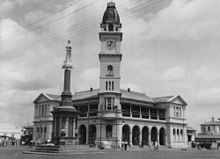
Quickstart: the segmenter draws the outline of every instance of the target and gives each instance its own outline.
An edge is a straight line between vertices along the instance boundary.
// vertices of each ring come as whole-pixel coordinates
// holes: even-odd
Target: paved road
[[[158,152],[152,151],[107,151],[86,153],[76,154],[69,154],[57,156],[46,155],[42,155],[24,154],[22,152],[28,149],[20,148],[0,148],[0,159],[74,159],[125,159],[220,159],[220,151],[214,150],[204,150],[200,151],[194,150],[189,150],[183,151],[179,150],[175,150],[157,151]]]

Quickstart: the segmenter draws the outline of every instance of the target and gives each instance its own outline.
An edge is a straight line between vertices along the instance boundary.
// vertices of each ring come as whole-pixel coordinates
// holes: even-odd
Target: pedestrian
[[[121,149],[123,152],[124,148],[124,141],[122,141],[121,144]]]
[[[157,141],[155,141],[155,150],[158,150],[159,146]]]
[[[127,148],[127,143],[128,145],[127,139],[124,143],[124,149],[126,152]]]

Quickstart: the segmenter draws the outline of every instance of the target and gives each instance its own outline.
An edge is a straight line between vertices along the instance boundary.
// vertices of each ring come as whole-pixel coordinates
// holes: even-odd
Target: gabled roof
[[[59,100],[57,95],[53,95],[49,94],[42,93],[32,102],[35,103],[41,99],[44,98],[44,100],[48,100],[49,101],[54,100],[58,100],[59,102],[60,98]],[[54,97],[56,96],[56,98]]]
[[[46,94],[51,100],[55,100],[60,101],[61,100],[61,96],[59,95]]]
[[[121,94],[121,97],[127,99],[137,100],[146,102],[155,103],[174,103],[177,101],[182,103],[180,104],[186,105],[188,105],[187,104],[180,95],[174,96],[168,96],[151,98],[144,93],[137,92],[133,91],[129,91],[122,89],[120,90]],[[98,89],[92,89],[94,90],[89,90],[77,92],[74,93],[72,97],[72,100],[81,100],[85,99],[94,98],[98,97],[98,93],[101,91]],[[35,99],[34,103],[36,103],[39,99],[43,97],[44,98],[47,100],[52,101],[61,101],[61,97],[60,95],[46,94],[42,93]]]
[[[152,98],[148,97],[145,93],[136,92],[132,91],[129,91],[121,89],[122,90],[120,90],[122,94],[122,98],[132,99],[137,100],[151,102],[153,103],[154,102]]]
[[[76,100],[85,99],[89,98],[98,97],[99,89],[93,89],[95,90],[90,91],[92,90],[80,91],[82,92],[77,92],[73,95],[72,100]]]
[[[167,102],[172,98],[175,96],[165,96],[163,97],[157,97],[151,98],[155,101],[154,102],[158,103],[163,102]]]
[[[175,103],[176,100],[177,102],[177,100],[181,102],[185,107],[187,104],[183,98],[179,95],[175,95],[177,96],[171,96],[157,97],[151,98],[153,99],[155,103]]]

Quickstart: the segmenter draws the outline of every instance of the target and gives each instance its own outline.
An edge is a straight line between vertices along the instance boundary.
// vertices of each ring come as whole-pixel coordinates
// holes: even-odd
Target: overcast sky
[[[213,115],[217,119],[220,115],[220,32],[220,0],[119,0],[114,0],[121,19],[123,35],[122,50],[123,55],[121,73],[121,87],[126,89],[128,87],[135,91],[145,92],[148,96],[152,97],[172,95],[181,95],[187,103],[187,122],[191,126],[199,130],[199,124],[210,120]],[[65,45],[68,39],[72,40],[73,50],[72,56],[75,69],[72,72],[72,91],[79,91],[91,88],[99,88],[99,63],[98,56],[100,45],[98,37],[99,27],[104,12],[106,8],[107,0],[4,0],[0,0],[0,102],[0,123],[9,123],[22,126],[25,123],[31,123],[33,120],[34,100],[40,93],[61,94],[63,83],[63,71],[61,68],[65,55]]]

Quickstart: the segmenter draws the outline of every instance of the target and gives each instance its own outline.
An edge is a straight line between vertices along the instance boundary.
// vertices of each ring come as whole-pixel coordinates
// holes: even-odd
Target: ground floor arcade
[[[99,140],[116,141],[121,144],[121,141],[127,141],[129,145],[149,145],[153,142],[156,141],[161,145],[167,145],[167,137],[166,128],[165,124],[158,125],[156,126],[151,123],[143,125],[139,124],[128,123],[118,122],[119,123],[111,122],[105,122],[101,123],[99,122],[94,122],[89,124],[87,123],[80,122],[79,125],[78,130],[79,140],[79,144],[91,144],[95,143],[95,141]]]

